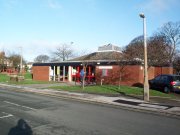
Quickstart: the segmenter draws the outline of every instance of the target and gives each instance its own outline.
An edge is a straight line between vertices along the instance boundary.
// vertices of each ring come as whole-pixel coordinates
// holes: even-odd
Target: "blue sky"
[[[0,50],[5,50],[5,52],[12,52],[19,53],[20,51],[19,47],[22,46],[23,50],[23,57],[28,61],[32,61],[37,55],[44,54],[49,55],[50,52],[55,50],[55,48],[64,43],[69,44],[73,41],[73,47],[76,52],[83,50],[87,50],[87,52],[96,51],[99,46],[111,43],[121,47],[126,45],[134,38],[142,34],[143,30],[142,21],[138,14],[142,12],[145,14],[147,21],[147,35],[150,36],[165,23],[170,21],[175,22],[180,21],[180,0],[0,0]]]

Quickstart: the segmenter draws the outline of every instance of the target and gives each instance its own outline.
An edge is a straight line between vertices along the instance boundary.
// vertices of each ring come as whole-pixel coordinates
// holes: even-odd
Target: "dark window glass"
[[[168,76],[161,76],[161,81],[164,82],[168,82]]]
[[[157,81],[159,81],[161,77],[162,76],[158,76],[154,79]]]
[[[180,76],[174,76],[173,79],[175,81],[180,81]]]

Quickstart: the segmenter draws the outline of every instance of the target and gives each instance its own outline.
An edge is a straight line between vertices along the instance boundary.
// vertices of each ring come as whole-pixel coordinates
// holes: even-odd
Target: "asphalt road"
[[[127,110],[104,105],[100,105],[96,104],[80,102],[78,101],[51,97],[33,94],[29,93],[17,92],[10,90],[6,88],[0,88],[0,135],[18,135],[15,133],[19,131],[19,135],[171,135],[180,135],[180,119],[159,115]]]

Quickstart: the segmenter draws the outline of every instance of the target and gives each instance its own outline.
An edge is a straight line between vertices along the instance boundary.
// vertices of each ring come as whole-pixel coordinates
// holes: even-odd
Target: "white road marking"
[[[9,113],[1,112],[6,115],[0,117],[0,119],[11,117],[14,115],[10,114],[7,114]]]
[[[9,104],[20,107],[32,110],[36,110],[36,109],[26,106],[20,105],[12,102],[6,101],[2,101],[4,102],[8,104]]]

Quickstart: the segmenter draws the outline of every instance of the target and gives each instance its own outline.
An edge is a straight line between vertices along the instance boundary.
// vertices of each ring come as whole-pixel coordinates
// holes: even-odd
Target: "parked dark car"
[[[169,93],[170,91],[175,92],[180,92],[180,75],[179,75],[164,74],[160,75],[151,80],[149,80],[149,84],[150,88],[155,89],[156,89],[160,90],[166,93]]]

